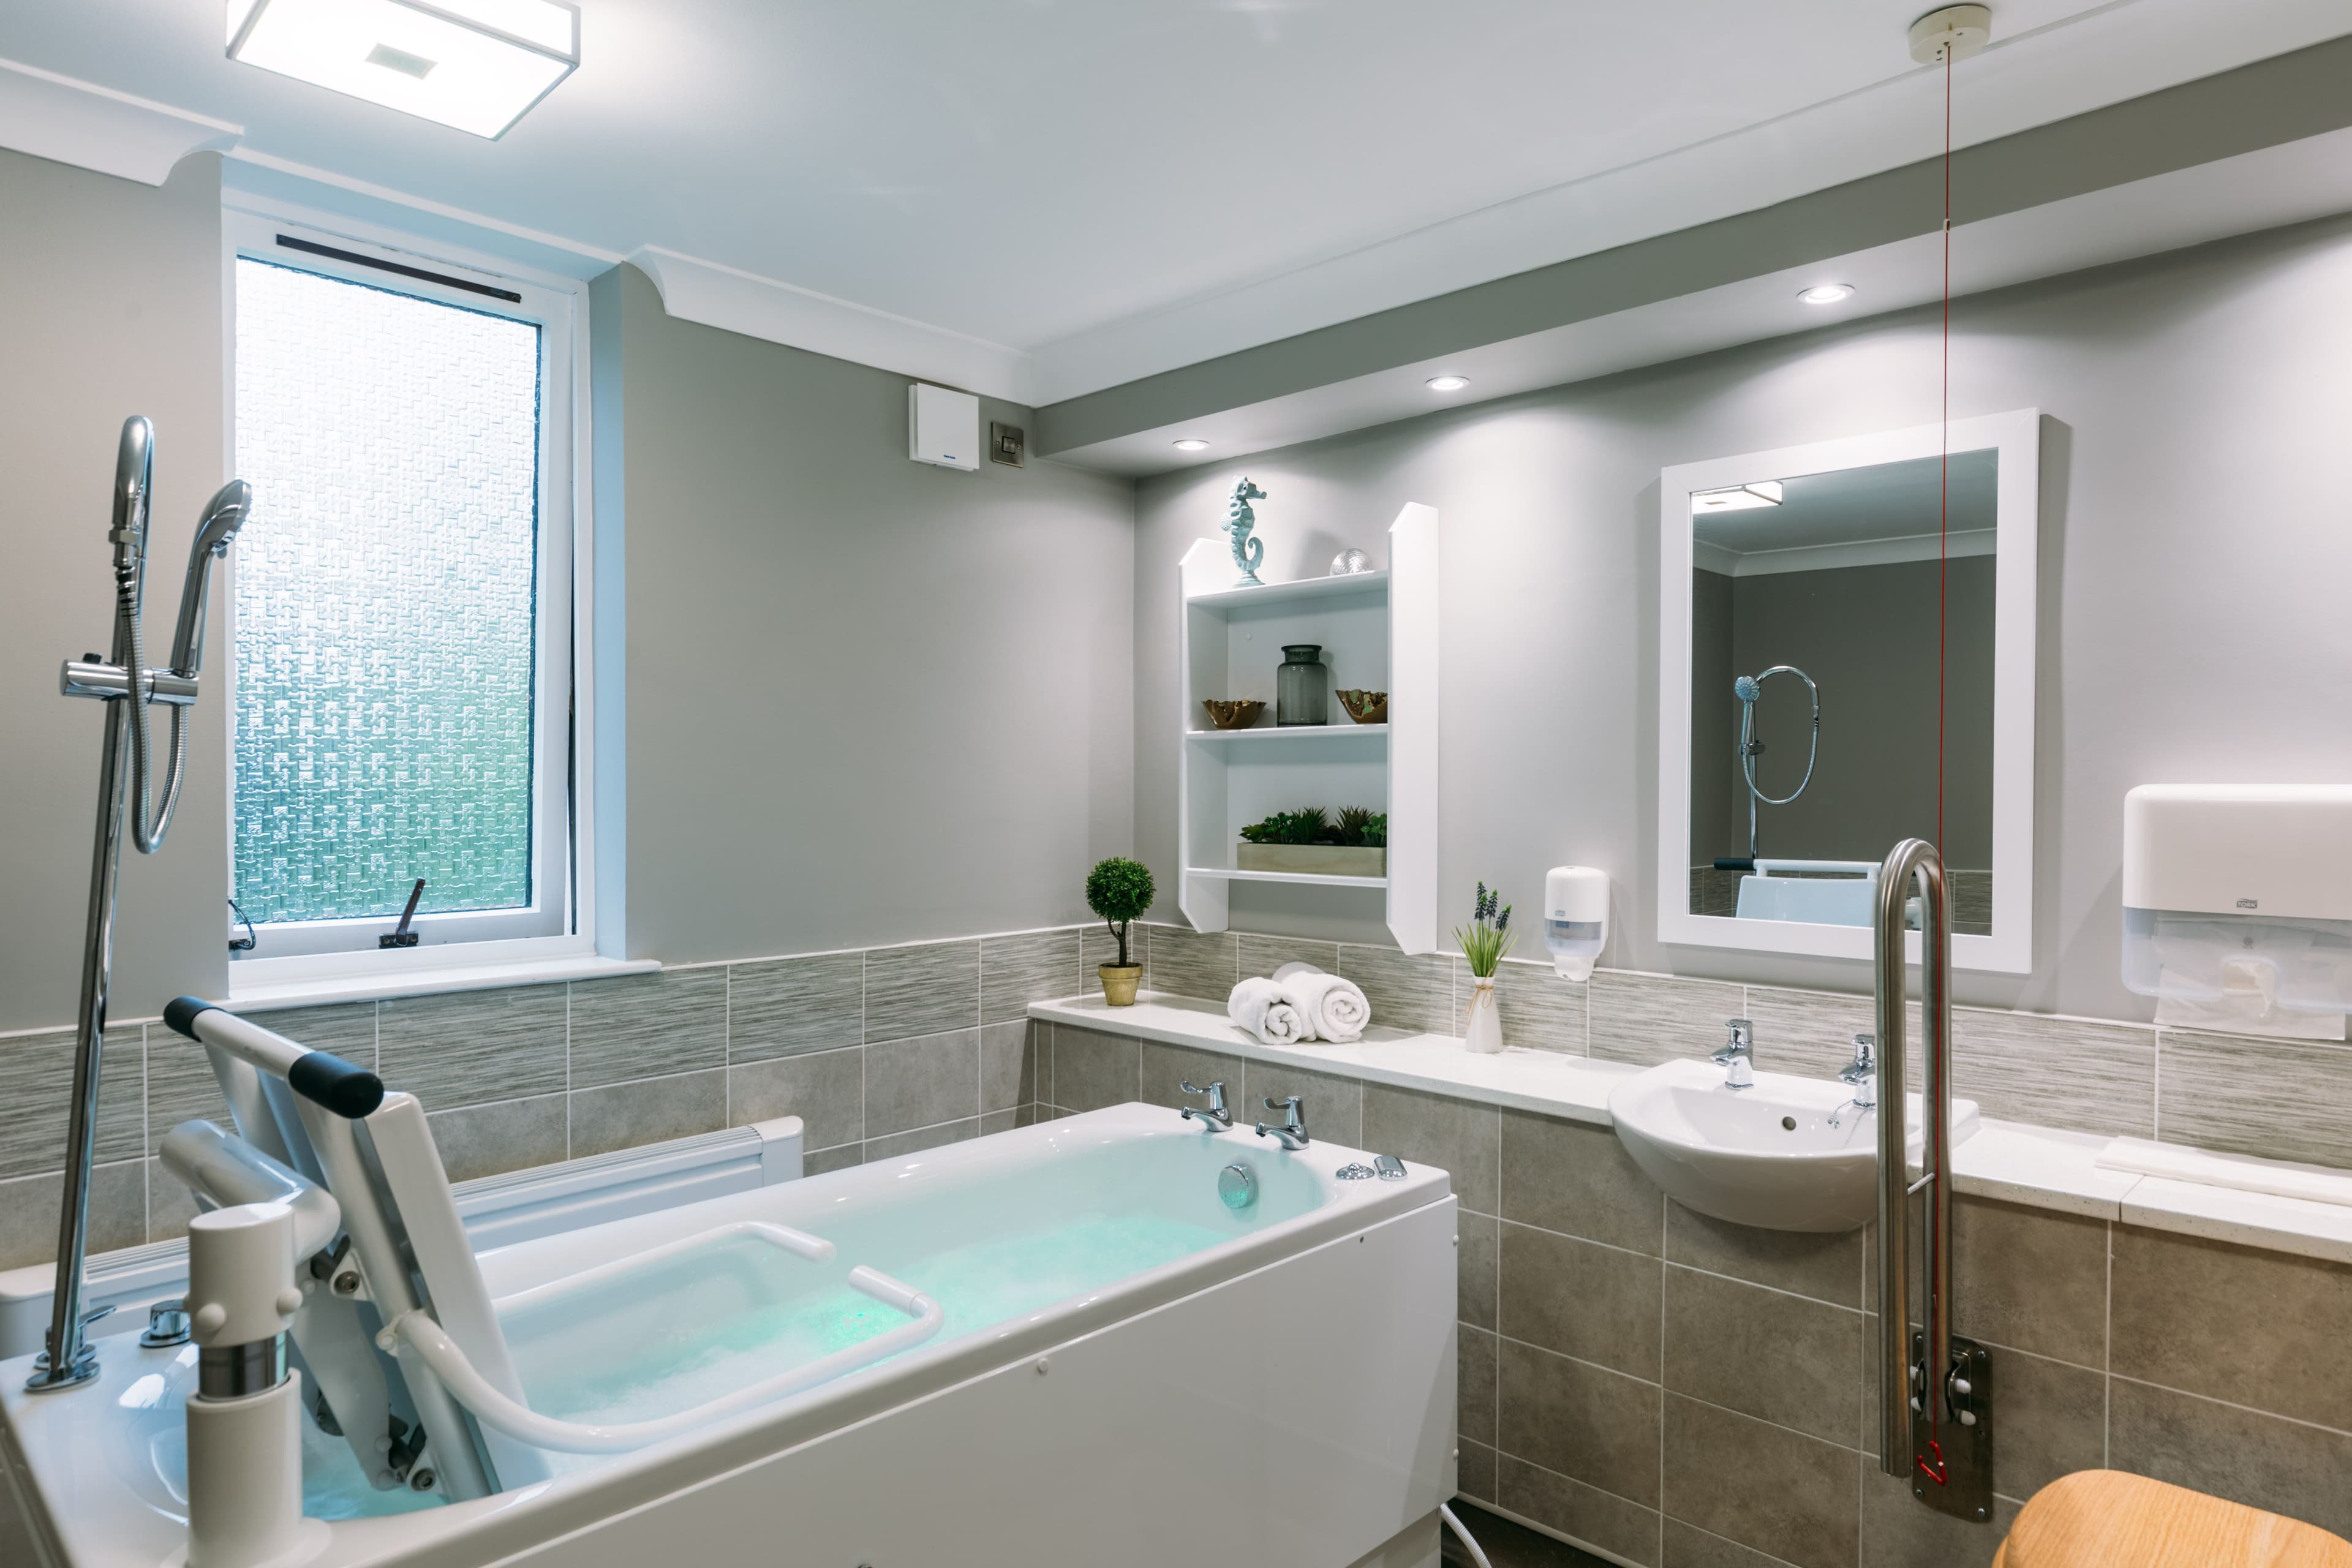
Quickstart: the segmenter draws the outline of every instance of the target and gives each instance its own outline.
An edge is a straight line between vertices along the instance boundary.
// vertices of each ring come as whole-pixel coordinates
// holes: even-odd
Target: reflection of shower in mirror
[[[1758,804],[1788,805],[1801,796],[1811,781],[1818,757],[1821,714],[1818,685],[1805,671],[1791,665],[1775,665],[1752,677],[1742,675],[1734,681],[1734,695],[1742,707],[1737,747],[1748,796],[1748,854],[1743,858],[1726,858],[1716,860],[1717,869],[1754,871],[1759,850]],[[1793,676],[1806,686],[1811,700],[1811,718],[1808,759],[1802,777],[1788,795],[1777,797],[1765,794],[1758,785],[1755,760],[1765,749],[1756,728],[1756,708],[1764,680],[1783,674]]]

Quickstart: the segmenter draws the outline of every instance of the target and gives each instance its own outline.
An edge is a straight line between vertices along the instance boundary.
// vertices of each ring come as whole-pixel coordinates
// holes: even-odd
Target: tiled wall
[[[1024,1009],[1031,1000],[1068,995],[1094,980],[1081,966],[1079,931],[1068,930],[664,971],[652,974],[289,1010],[255,1016],[288,1037],[374,1068],[390,1086],[419,1096],[452,1179],[465,1179],[795,1113],[805,1121],[806,1167],[812,1173],[1013,1126],[1029,1119],[1035,1096]],[[193,1209],[185,1189],[152,1158],[163,1133],[189,1116],[227,1119],[202,1048],[157,1023],[110,1029],[104,1050],[89,1247],[98,1252],[180,1235]],[[56,1030],[0,1040],[0,1268],[53,1258],[74,1036]]]

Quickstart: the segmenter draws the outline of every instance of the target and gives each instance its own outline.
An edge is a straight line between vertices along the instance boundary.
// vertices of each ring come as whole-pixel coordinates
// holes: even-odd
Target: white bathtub
[[[1210,1136],[1166,1109],[1129,1105],[870,1165],[518,1244],[479,1257],[533,1407],[572,1418],[634,1419],[687,1406],[808,1356],[847,1268],[861,1262],[907,1281],[947,1309],[937,1338],[877,1366],[632,1454],[558,1459],[556,1478],[479,1500],[336,1522],[318,1564],[793,1564],[916,1568],[953,1564],[1276,1563],[1307,1568],[1434,1563],[1433,1509],[1454,1493],[1455,1209],[1445,1173],[1413,1165],[1401,1181],[1337,1179],[1338,1168],[1372,1155],[1320,1142],[1290,1153],[1242,1130]],[[21,1393],[26,1362],[0,1363],[0,1432],[21,1507],[59,1561],[85,1568],[152,1567],[184,1542],[178,1437],[194,1352],[123,1349],[89,1388],[36,1397]],[[835,1243],[833,1264],[771,1264],[712,1253],[537,1309],[526,1293],[587,1268],[745,1219],[789,1225]],[[336,1445],[319,1443],[312,1512],[401,1500],[334,1480]],[[1216,1177],[1229,1162],[1252,1168],[1258,1198],[1239,1213],[1219,1202]]]

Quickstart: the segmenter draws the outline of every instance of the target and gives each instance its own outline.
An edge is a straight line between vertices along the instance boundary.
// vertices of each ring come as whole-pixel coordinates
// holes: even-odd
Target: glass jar
[[[1328,673],[1320,659],[1320,645],[1284,645],[1284,659],[1276,673],[1276,726],[1318,726],[1328,724]]]

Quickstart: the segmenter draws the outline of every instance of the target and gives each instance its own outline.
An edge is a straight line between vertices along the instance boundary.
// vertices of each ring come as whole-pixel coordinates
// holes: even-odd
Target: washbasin
[[[1832,1232],[1858,1227],[1875,1216],[1878,1115],[1851,1106],[1852,1089],[1843,1082],[1758,1070],[1751,1086],[1736,1089],[1726,1085],[1724,1068],[1706,1060],[1674,1060],[1625,1079],[1612,1092],[1608,1104],[1618,1138],[1645,1173],[1673,1198],[1701,1214],[1738,1224],[1780,1230]],[[1956,1099],[1951,1105],[1952,1142],[1956,1147],[1978,1130],[1978,1104]],[[1909,1160],[1920,1158],[1920,1096],[1908,1099]]]

